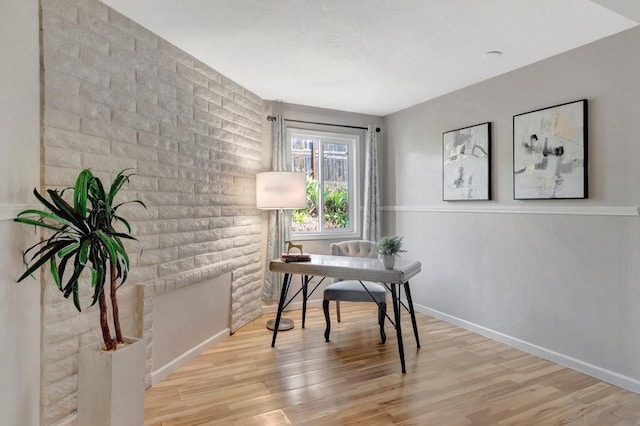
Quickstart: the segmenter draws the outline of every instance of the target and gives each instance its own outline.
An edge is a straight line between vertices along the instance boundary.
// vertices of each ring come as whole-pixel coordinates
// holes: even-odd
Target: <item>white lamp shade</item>
[[[288,172],[280,171],[278,172],[270,172],[258,173],[256,176],[256,205],[258,209],[294,209],[306,207],[306,174],[298,172]]]

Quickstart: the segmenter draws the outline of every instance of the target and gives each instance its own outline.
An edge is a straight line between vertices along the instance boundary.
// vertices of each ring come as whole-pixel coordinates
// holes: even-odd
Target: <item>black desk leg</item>
[[[308,287],[309,277],[306,275],[303,276],[302,289],[303,298],[302,317],[302,327],[304,330],[305,326],[306,315],[307,301]]]
[[[391,284],[392,301],[393,305],[395,322],[395,326],[397,337],[399,353],[401,362],[402,372],[404,374],[406,374],[403,342],[402,336],[401,323],[400,313],[401,314],[400,294],[396,289],[396,284]]]
[[[408,281],[404,283],[404,286],[410,311],[410,314],[417,346],[420,349],[420,343],[415,313],[412,300],[410,289]]]
[[[283,279],[281,293],[279,301],[277,314],[274,326],[273,333],[272,342],[271,347],[274,347],[283,309],[285,304],[289,286],[291,279],[290,273],[285,273]]]

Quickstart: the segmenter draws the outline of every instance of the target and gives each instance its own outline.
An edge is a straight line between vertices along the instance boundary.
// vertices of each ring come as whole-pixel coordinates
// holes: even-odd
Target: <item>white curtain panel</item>
[[[287,210],[283,213],[278,210],[271,210],[269,216],[267,251],[265,270],[265,282],[263,287],[262,300],[278,300],[280,295],[281,287],[282,274],[270,272],[268,266],[270,261],[274,259],[279,258],[284,246],[284,241],[289,240],[290,230],[290,214]],[[272,171],[287,171],[288,168],[286,142],[286,130],[283,115],[276,115],[273,125]]]
[[[380,238],[381,228],[380,199],[379,195],[377,153],[377,138],[375,130],[372,126],[368,126],[365,136],[365,167],[364,190],[363,229],[363,240],[376,241]]]

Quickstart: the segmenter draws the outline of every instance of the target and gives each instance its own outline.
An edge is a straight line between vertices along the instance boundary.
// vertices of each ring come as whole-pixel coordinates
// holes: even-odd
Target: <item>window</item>
[[[306,173],[307,179],[307,208],[292,210],[292,234],[298,238],[307,236],[312,237],[337,237],[356,236],[358,228],[357,219],[358,200],[356,186],[356,149],[359,139],[358,135],[332,133],[306,130],[288,129],[288,137],[292,170]]]

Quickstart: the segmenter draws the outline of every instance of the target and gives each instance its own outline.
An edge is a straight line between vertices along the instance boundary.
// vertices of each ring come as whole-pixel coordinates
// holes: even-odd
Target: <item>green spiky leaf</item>
[[[107,192],[101,181],[88,169],[84,169],[78,176],[74,186],[58,191],[49,188],[42,194],[34,189],[34,196],[44,206],[45,210],[31,209],[20,212],[14,221],[48,230],[47,237],[26,249],[23,254],[25,272],[17,281],[21,281],[47,263],[54,282],[65,298],[72,298],[76,310],[81,311],[80,298],[80,285],[84,285],[83,272],[88,268],[90,274],[89,283],[94,291],[90,307],[95,304],[103,293],[107,275],[111,264],[114,266],[112,280],[120,280],[121,284],[126,280],[130,267],[129,258],[122,240],[136,240],[131,234],[131,226],[125,218],[116,214],[117,209],[125,204],[134,203],[146,208],[145,204],[139,200],[128,201],[115,205],[115,197],[129,180],[131,174],[124,170],[116,175]],[[113,226],[120,222],[128,232],[117,232]],[[66,272],[71,261],[73,266],[71,276]],[[65,198],[72,191],[69,203]]]

